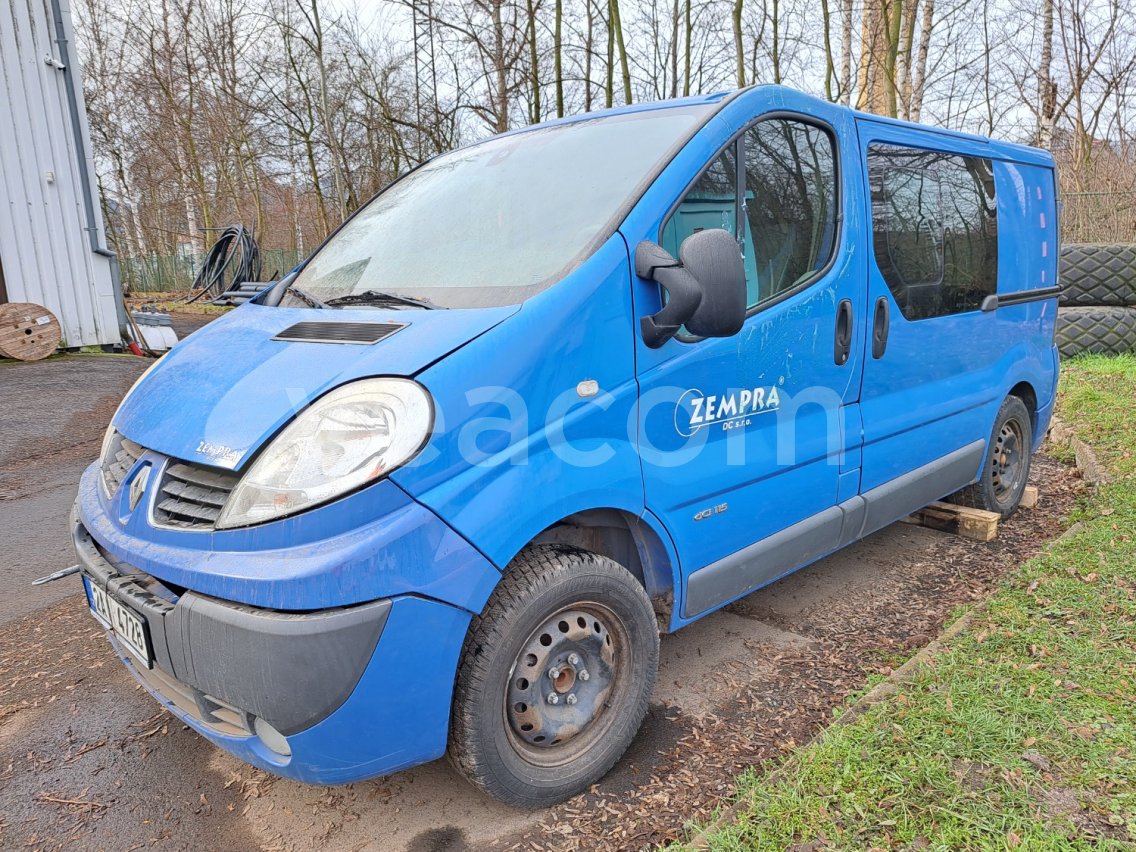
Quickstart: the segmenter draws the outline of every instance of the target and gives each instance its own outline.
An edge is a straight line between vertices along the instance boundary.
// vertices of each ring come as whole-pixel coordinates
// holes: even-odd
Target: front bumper
[[[442,756],[446,747],[454,674],[472,613],[480,611],[501,574],[494,565],[439,518],[387,480],[304,514],[255,527],[231,531],[187,532],[153,526],[150,512],[167,458],[147,450],[131,466],[112,495],[105,495],[97,463],[83,474],[72,522],[74,540],[86,579],[143,621],[153,655],[152,666],[138,660],[110,633],[112,644],[134,676],[179,719],[220,747],[261,768],[309,783],[345,783],[392,772]]]
[[[75,517],[72,534],[85,577],[145,620],[154,654],[153,667],[148,668],[109,634],[114,648],[131,673],[176,717],[218,746],[259,767],[304,782],[326,784],[346,783],[396,771],[440,757],[446,746],[454,673],[471,614],[456,607],[408,595],[347,607],[301,614],[279,612],[228,603],[187,591],[175,597],[165,585],[110,556]],[[256,734],[258,717],[284,736],[286,750]]]

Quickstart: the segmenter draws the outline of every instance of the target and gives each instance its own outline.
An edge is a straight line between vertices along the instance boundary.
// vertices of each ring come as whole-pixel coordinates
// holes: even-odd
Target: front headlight
[[[109,498],[113,496],[111,485],[107,478],[107,472],[112,452],[116,453],[121,445],[121,436],[115,429],[113,425],[108,424],[103,437],[99,457],[99,475],[105,495]]]
[[[361,380],[334,389],[303,411],[264,449],[230,494],[216,523],[217,529],[252,525],[288,515],[325,503],[390,473],[415,455],[425,442],[432,428],[432,402],[426,391],[414,381],[391,378]]]

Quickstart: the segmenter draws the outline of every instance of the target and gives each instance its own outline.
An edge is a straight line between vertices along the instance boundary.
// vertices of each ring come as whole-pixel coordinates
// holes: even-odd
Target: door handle
[[[846,364],[849,358],[851,348],[853,319],[852,302],[848,299],[844,299],[839,304],[836,322],[834,348],[834,362],[839,366]]]
[[[874,315],[872,341],[872,355],[875,360],[882,357],[886,351],[890,328],[890,310],[889,299],[885,296],[881,296],[876,300]]]

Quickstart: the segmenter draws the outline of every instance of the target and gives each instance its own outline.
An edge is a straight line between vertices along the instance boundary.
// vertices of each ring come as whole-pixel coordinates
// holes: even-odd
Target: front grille
[[[103,461],[101,472],[104,484],[108,494],[114,495],[123,480],[144,452],[142,447],[116,432],[112,438],[112,443]]]
[[[163,476],[154,510],[154,519],[159,525],[190,529],[212,529],[226,500],[239,479],[237,474],[171,460]]]

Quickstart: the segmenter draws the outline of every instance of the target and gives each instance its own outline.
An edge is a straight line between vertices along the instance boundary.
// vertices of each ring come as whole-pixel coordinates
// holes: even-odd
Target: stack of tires
[[[1056,333],[1057,343],[1062,357],[1071,357],[1084,352],[1111,354],[1136,352],[1136,244],[1073,244],[1062,247],[1060,262],[1060,282],[1063,288],[1057,319]]]

